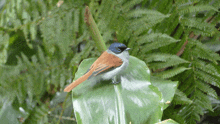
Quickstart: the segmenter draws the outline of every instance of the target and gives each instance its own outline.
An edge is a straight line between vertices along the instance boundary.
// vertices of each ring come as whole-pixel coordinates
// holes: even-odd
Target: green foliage
[[[119,84],[112,84],[111,80],[102,82],[95,85],[88,81],[86,81],[82,84],[73,89],[73,105],[77,120],[80,123],[92,123],[90,124],[104,123],[155,123],[159,121],[162,116],[162,110],[167,107],[166,102],[171,101],[174,95],[178,82],[170,81],[166,81],[155,77],[150,83],[150,72],[148,68],[144,62],[130,55],[129,65],[123,75]],[[75,79],[76,79],[82,76],[92,64],[96,59],[84,59],[79,67],[78,71],[76,72]]]
[[[156,124],[162,124],[160,123],[165,124],[178,124],[178,123],[171,119],[168,119],[163,121],[159,123]]]
[[[184,72],[184,71],[189,69],[190,68],[181,67],[177,67],[177,68],[170,70],[164,71],[158,74],[154,74],[157,76],[163,78],[170,78],[182,72]]]
[[[0,41],[0,53],[1,51],[0,58],[0,64],[4,64],[6,62],[7,58],[7,50],[9,42],[7,42],[9,39],[9,35],[6,33],[5,35],[1,30],[0,34],[0,38],[1,36]]]
[[[175,104],[181,104],[182,105],[187,104],[191,104],[192,102],[193,101],[188,98],[187,97],[183,92],[177,89],[175,93],[175,95],[173,99],[174,99],[173,102]]]
[[[219,12],[220,0],[214,0],[210,1],[206,0],[123,0],[116,1],[108,0],[95,1],[83,0],[70,1],[72,0],[59,1],[60,5],[58,7],[57,1],[31,0],[5,0],[0,2],[0,102],[0,120],[11,122],[12,120],[3,117],[8,114],[19,119],[14,123],[24,122],[25,123],[70,123],[74,122],[70,96],[62,93],[65,86],[71,82],[80,62],[89,57],[96,57],[100,55],[93,41],[89,35],[89,31],[84,21],[84,13],[85,5],[88,5],[103,38],[107,45],[113,42],[120,42],[124,43],[131,48],[130,54],[146,62],[151,71],[153,76],[160,77],[151,79],[152,84],[162,86],[162,89],[159,88],[163,95],[171,97],[170,92],[163,92],[164,85],[156,82],[162,78],[180,82],[172,102],[163,112],[163,119],[172,119],[179,123],[202,123],[201,116],[206,119],[210,115],[218,116],[219,108],[220,103],[212,101],[218,101],[219,97],[220,84],[219,51],[220,46],[219,39],[220,35],[219,30],[220,16]],[[172,84],[167,86],[171,89],[174,88]],[[58,102],[57,99],[63,99]]]

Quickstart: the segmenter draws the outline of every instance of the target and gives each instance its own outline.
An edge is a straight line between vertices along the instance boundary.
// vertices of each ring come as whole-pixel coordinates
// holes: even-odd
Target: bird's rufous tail
[[[88,78],[91,74],[90,73],[92,72],[87,72],[86,74],[79,78],[75,81],[68,85],[64,90],[64,92],[69,92],[75,87],[81,83],[88,79]]]

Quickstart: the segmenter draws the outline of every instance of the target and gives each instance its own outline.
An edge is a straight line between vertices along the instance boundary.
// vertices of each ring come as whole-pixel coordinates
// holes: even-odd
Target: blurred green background
[[[177,122],[185,124],[198,123],[198,124],[205,123],[220,123],[220,69],[219,65],[220,43],[220,0],[73,0],[65,0],[61,1],[55,0],[1,0],[0,3],[0,108],[0,123],[4,124],[35,123],[76,123],[71,100],[71,95],[63,92],[64,87],[68,85],[72,81],[80,63],[83,59],[100,56],[101,52],[97,48],[95,43],[90,35],[89,30],[84,21],[85,5],[89,6],[94,19],[103,38],[107,46],[114,42],[120,42],[126,44],[130,49],[130,55],[134,56],[144,61],[151,70],[151,75],[160,78],[179,82],[178,88],[172,101],[169,106],[163,112],[163,120],[171,118]]]

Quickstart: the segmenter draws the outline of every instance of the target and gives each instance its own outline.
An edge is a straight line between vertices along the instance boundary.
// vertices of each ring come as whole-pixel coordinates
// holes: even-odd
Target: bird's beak
[[[132,48],[126,48],[126,51],[130,50]]]

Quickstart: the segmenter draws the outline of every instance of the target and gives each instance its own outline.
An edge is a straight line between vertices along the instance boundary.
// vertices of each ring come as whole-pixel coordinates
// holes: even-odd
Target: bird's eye
[[[117,47],[115,48],[119,51],[121,51],[121,49]]]
[[[127,47],[119,47],[120,51],[124,51],[126,48]]]

